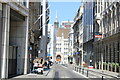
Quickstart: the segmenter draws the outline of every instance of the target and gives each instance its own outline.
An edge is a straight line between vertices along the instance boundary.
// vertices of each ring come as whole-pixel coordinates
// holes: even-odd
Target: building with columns
[[[29,14],[28,5],[30,5],[26,2],[16,2],[18,1],[12,2],[7,2],[2,0],[1,2],[0,0],[0,78],[6,78],[10,77],[14,75],[27,74],[29,72],[28,63],[28,28]]]
[[[102,33],[102,38],[95,38],[94,47],[94,62],[95,68],[105,70],[116,72],[120,72],[120,68],[119,70],[120,64],[120,1],[114,0],[105,1],[103,0],[98,0],[100,1],[97,0],[96,4],[95,2],[96,7],[95,8],[95,32],[96,32]]]

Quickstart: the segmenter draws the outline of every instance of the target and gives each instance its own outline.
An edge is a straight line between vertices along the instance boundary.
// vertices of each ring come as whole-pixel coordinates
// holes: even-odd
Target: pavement
[[[50,78],[49,76],[51,76],[50,73],[50,72],[52,68],[52,67],[51,65],[50,69],[44,70],[43,74],[31,73],[25,75],[21,75],[7,79],[10,80],[33,80],[36,79],[34,80],[40,79],[38,80]]]
[[[116,77],[118,76],[118,73],[107,71],[104,70],[104,71],[96,69],[92,69],[84,68],[84,70],[80,70],[79,68],[75,70],[74,66],[75,67],[76,66],[69,64],[53,64],[55,65],[51,66],[49,70],[45,70],[43,74],[44,75],[39,74],[31,73],[30,74],[17,76],[9,79],[7,80],[20,80],[18,79],[23,80],[35,80],[33,79],[38,80],[36,79],[40,80],[44,79],[47,80],[45,79],[51,80],[49,79],[54,80],[58,80],[59,78],[63,78],[75,80],[75,79],[78,80],[120,80],[120,78]]]
[[[33,79],[38,80],[46,79],[45,80],[47,79],[50,80],[50,79],[53,80],[57,80],[65,78],[69,80],[71,79],[74,80],[89,80],[83,75],[79,74],[73,70],[71,70],[68,68],[60,64],[55,64],[48,70],[44,71],[43,75],[39,74],[31,73],[30,74],[17,76],[9,79],[7,80],[35,80]]]
[[[90,78],[94,79],[93,78],[99,79],[110,80],[120,80],[120,76],[119,78],[118,75],[119,73],[109,71],[105,70],[94,69],[90,69],[86,68],[82,69],[80,67],[76,66],[77,67],[75,71],[75,67],[73,64],[64,64],[65,67],[69,67],[68,68],[77,72],[80,74],[84,75],[85,76],[90,79]]]

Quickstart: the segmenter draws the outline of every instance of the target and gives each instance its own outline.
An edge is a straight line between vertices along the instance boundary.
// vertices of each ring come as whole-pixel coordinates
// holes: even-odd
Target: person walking
[[[39,60],[39,64],[42,64],[43,67],[45,62],[42,56]]]
[[[33,61],[33,72],[36,72],[38,67],[39,61],[39,59],[36,55],[36,57]]]

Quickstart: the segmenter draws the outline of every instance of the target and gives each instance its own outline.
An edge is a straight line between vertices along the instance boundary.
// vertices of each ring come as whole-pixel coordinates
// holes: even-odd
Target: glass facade
[[[84,42],[86,42],[92,39],[93,39],[93,27],[94,19],[93,21],[94,17],[94,2],[84,2],[84,11],[83,16],[84,14],[83,18],[83,22],[84,32]]]

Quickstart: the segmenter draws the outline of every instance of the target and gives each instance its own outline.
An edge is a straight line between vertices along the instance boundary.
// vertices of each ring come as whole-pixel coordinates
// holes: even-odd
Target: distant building
[[[61,56],[61,63],[63,64],[67,64],[68,62],[68,56],[69,52],[68,45],[69,41],[68,38],[68,34],[70,30],[71,29],[57,28],[56,31],[56,56],[59,55]]]
[[[53,46],[55,47],[54,52],[55,50],[54,54],[55,52],[54,60],[55,58],[55,61],[65,64],[69,63],[68,62],[68,58],[69,52],[68,45],[69,41],[68,38],[68,34],[70,30],[70,28],[72,24],[70,22],[70,27],[68,28],[63,27],[65,28],[59,28],[59,26],[58,17],[56,13],[56,19],[54,23],[54,42],[51,44],[55,43]],[[65,26],[65,25],[66,24],[62,25]]]
[[[55,55],[56,51],[56,38],[55,29],[53,25],[49,25],[48,35],[49,35],[50,40],[48,44],[47,51],[48,56],[46,57],[50,57],[50,59],[53,63],[55,61],[55,57],[56,53]]]
[[[75,22],[71,21],[62,21],[61,26],[63,28],[70,29],[71,28],[73,23]]]

